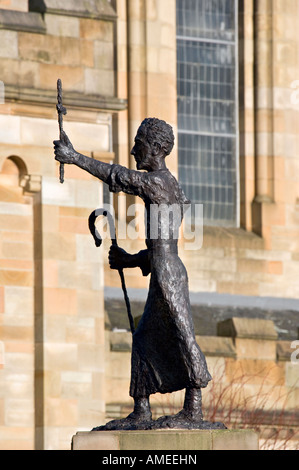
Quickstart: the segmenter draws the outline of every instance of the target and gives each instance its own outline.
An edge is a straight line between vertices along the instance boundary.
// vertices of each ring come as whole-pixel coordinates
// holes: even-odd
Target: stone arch
[[[40,192],[41,188],[41,177],[38,175],[31,175],[28,170],[27,166],[23,159],[16,155],[11,155],[5,159],[0,162],[0,187],[6,188],[13,187],[20,192],[28,194],[29,193],[33,194]]]
[[[19,157],[15,155],[14,155],[7,157],[2,164],[1,170],[0,173],[3,175],[11,176],[12,178],[18,176],[20,182],[21,178],[28,174],[27,167],[24,161]],[[9,183],[9,178],[7,178],[7,179]]]
[[[21,184],[22,180],[27,173],[27,168],[25,164],[21,158],[16,156],[8,156],[2,163],[0,170],[0,201],[5,202],[22,202],[23,190]]]

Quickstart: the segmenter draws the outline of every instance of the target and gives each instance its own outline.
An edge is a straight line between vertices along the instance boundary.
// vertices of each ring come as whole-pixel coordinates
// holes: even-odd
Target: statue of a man
[[[174,144],[173,128],[165,122],[155,118],[144,119],[138,130],[131,153],[135,158],[137,171],[118,165],[101,162],[82,155],[76,152],[64,132],[60,141],[54,141],[56,160],[65,164],[74,164],[108,184],[111,192],[122,192],[138,196],[145,202],[147,217],[147,249],[133,255],[129,254],[117,246],[112,246],[109,255],[110,268],[117,269],[140,267],[144,276],[151,275],[149,291],[143,314],[133,336],[130,393],[134,400],[134,411],[126,418],[108,423],[104,429],[138,429],[155,428],[154,422],[158,427],[181,427],[202,428],[203,424],[201,389],[207,386],[211,379],[204,356],[196,342],[190,305],[187,272],[178,255],[178,241],[176,236],[163,237],[159,235],[151,239],[151,209],[153,205],[175,206],[181,208],[181,216],[176,224],[181,225],[185,205],[190,204],[177,181],[166,167],[165,159],[172,151]],[[149,399],[150,395],[157,393],[165,393],[186,389],[183,409],[177,415],[162,417],[153,422]],[[169,220],[162,220],[162,224],[169,224]],[[172,234],[179,228],[173,227]]]

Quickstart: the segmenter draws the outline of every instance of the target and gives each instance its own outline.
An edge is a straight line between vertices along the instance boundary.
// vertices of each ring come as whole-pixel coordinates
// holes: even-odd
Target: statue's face
[[[144,170],[151,171],[154,157],[151,146],[147,140],[145,134],[139,130],[135,138],[135,144],[131,152],[135,159],[137,168],[139,170]]]

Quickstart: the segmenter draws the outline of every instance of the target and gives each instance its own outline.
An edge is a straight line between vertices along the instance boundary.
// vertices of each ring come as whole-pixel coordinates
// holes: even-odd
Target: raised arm
[[[77,152],[73,147],[67,135],[62,131],[61,140],[54,141],[54,147],[55,159],[61,163],[68,164],[74,164],[84,170],[88,172],[92,175],[98,178],[106,183],[110,175],[111,169],[111,165],[107,163],[102,162],[83,155]]]
[[[148,184],[149,175],[146,173],[126,168],[120,165],[110,164],[99,161],[83,155],[77,152],[73,147],[65,132],[62,132],[61,136],[61,140],[54,141],[54,147],[55,159],[61,163],[68,164],[73,164],[86,171],[108,184],[111,192],[122,192],[139,196],[143,199],[145,198],[147,193],[151,191],[151,185]]]

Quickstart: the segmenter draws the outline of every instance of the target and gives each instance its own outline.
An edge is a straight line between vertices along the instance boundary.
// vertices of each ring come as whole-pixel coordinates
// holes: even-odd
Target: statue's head
[[[170,154],[174,146],[174,135],[172,127],[164,121],[156,118],[146,118],[141,124],[138,130],[138,134],[140,132],[144,134],[149,144],[151,145],[155,142],[159,144],[165,153],[165,157]]]
[[[174,145],[174,136],[172,127],[164,121],[156,118],[146,118],[141,124],[137,132],[135,139],[135,144],[131,153],[134,157],[137,165],[137,169],[151,171],[158,168],[159,169],[163,168],[165,157],[171,153]]]

